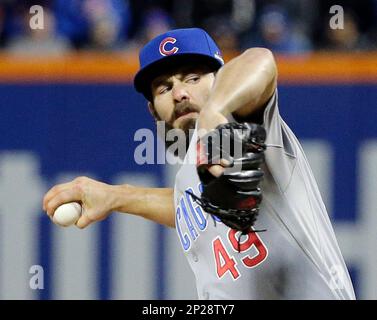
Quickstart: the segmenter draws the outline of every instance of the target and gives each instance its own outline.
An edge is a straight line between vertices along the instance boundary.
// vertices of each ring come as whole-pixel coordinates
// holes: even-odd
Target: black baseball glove
[[[264,156],[266,132],[262,126],[251,123],[228,123],[219,126],[198,140],[197,149],[197,171],[203,186],[201,197],[189,193],[194,199],[206,212],[219,218],[224,224],[245,234],[249,233],[256,220],[262,198],[260,186],[264,174],[260,167],[264,160]],[[220,160],[222,164],[227,163],[227,167],[222,175],[218,177],[213,176],[208,170],[211,165],[220,164]]]

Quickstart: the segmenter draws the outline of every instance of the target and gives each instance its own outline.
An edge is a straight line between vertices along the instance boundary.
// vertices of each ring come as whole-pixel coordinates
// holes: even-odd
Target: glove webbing
[[[197,204],[198,203],[203,209],[203,210],[210,214],[214,222],[215,227],[216,225],[216,221],[213,215],[219,216],[226,219],[230,221],[234,221],[236,223],[242,222],[246,222],[251,226],[244,230],[240,230],[241,234],[238,239],[238,252],[240,252],[240,247],[241,237],[251,232],[265,232],[266,229],[259,230],[255,230],[250,227],[255,223],[260,209],[254,208],[249,210],[237,209],[222,209],[212,204],[204,198],[203,200],[197,196],[193,193],[187,190],[188,191],[184,191],[191,196]]]

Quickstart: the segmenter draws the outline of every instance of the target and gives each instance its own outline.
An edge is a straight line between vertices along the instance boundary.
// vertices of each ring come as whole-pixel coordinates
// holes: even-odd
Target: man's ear
[[[153,102],[152,104],[149,100],[148,102],[148,108],[153,117],[154,117],[157,122],[158,120],[159,122],[160,118],[154,107]]]

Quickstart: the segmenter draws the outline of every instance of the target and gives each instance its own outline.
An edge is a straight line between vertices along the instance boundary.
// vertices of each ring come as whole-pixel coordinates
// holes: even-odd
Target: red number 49
[[[235,280],[239,278],[240,274],[237,268],[237,263],[234,258],[227,251],[220,237],[218,237],[213,240],[213,250],[215,259],[217,276],[220,278],[227,272],[229,271],[233,279]],[[247,251],[254,246],[257,252],[256,254],[252,256],[248,255],[244,256],[241,260],[244,266],[248,268],[254,268],[265,260],[268,254],[267,249],[261,240],[255,232],[250,232],[246,235],[246,239],[240,243],[240,253]],[[227,235],[230,243],[233,249],[238,253],[238,240],[236,237],[237,230],[230,229]]]

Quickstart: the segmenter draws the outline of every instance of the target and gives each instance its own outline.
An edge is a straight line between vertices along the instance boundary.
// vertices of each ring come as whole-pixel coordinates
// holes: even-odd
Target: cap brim
[[[203,64],[207,66],[214,71],[218,70],[223,64],[215,58],[207,55],[188,53],[183,53],[179,55],[168,56],[153,63],[147,66],[136,74],[134,78],[134,85],[136,90],[142,93],[149,101],[151,97],[151,84],[153,79],[174,68],[187,64],[195,63],[196,64]]]

